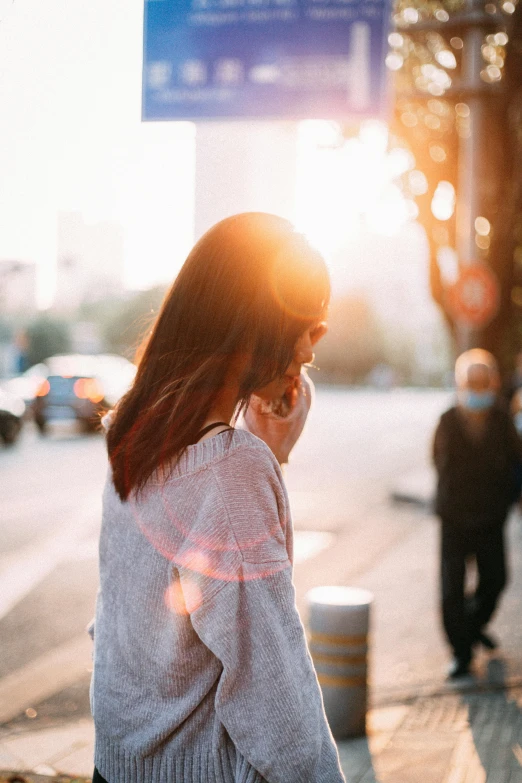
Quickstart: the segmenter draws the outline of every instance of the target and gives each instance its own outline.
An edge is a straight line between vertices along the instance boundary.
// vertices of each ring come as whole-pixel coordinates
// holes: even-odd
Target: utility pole
[[[483,0],[468,0],[467,9],[470,21],[463,32],[463,43],[461,81],[459,86],[469,110],[469,133],[459,136],[456,220],[456,248],[461,269],[476,262],[477,250],[475,239],[475,219],[481,215],[480,190],[479,181],[482,157],[485,152],[484,143],[487,86],[481,78],[481,71],[484,65],[481,51],[484,40],[484,27],[480,20],[485,16]],[[476,329],[462,322],[457,324],[457,344],[459,353],[474,347],[480,347],[480,332]]]

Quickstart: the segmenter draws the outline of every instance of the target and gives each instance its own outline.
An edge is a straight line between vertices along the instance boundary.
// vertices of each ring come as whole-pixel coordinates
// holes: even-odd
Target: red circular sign
[[[486,265],[478,263],[473,263],[462,268],[458,280],[448,289],[448,300],[449,308],[457,321],[473,326],[484,326],[496,315],[499,305],[499,288],[496,276]]]

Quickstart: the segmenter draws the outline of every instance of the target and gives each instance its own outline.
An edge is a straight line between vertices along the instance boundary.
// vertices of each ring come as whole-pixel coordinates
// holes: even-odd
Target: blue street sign
[[[386,71],[384,63],[390,12],[390,0],[145,0],[143,120],[217,119],[221,118],[334,119],[383,114],[386,108]]]

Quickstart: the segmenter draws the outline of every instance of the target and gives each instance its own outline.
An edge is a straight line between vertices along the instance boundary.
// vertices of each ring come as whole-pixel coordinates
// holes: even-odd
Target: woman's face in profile
[[[289,388],[296,385],[300,375],[302,366],[312,363],[314,356],[313,348],[316,344],[326,333],[328,328],[325,321],[317,321],[308,328],[299,338],[295,344],[293,358],[286,371],[280,378],[276,379],[262,389],[256,390],[255,394],[262,399],[266,401],[274,400],[282,397]]]

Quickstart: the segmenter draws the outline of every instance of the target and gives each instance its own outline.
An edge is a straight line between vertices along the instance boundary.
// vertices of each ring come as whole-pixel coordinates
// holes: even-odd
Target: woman
[[[134,384],[108,420],[107,440],[111,471],[104,494],[100,555],[100,590],[97,603],[94,665],[91,698],[96,731],[95,780],[126,783],[333,783],[344,781],[295,604],[291,575],[292,535],[287,497],[277,459],[265,443],[250,432],[230,426],[256,395],[245,417],[253,429],[273,435],[279,460],[286,460],[289,447],[288,428],[301,429],[297,415],[305,398],[300,381],[301,367],[313,359],[312,346],[326,330],[323,322],[330,288],[323,260],[286,220],[260,213],[245,213],[217,223],[193,248],[168,294],[142,354]],[[291,408],[288,427],[267,424],[274,401]]]

